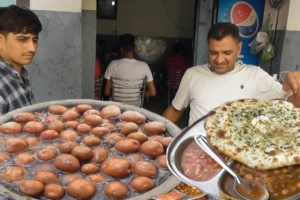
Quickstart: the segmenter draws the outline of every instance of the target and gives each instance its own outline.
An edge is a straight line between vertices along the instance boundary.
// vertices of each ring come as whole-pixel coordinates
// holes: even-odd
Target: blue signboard
[[[264,12],[265,0],[229,0],[223,1],[225,0],[219,0],[218,3],[217,22],[230,22],[235,24],[239,27],[240,35],[242,43],[242,50],[239,59],[243,61],[244,63],[249,64],[258,65],[258,56],[250,54],[248,44],[252,42],[262,25]]]

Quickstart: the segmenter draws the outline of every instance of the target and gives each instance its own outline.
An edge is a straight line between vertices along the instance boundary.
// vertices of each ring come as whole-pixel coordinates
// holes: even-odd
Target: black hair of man
[[[176,54],[184,54],[185,50],[185,48],[183,44],[179,42],[175,43],[175,44],[173,48],[173,53]]]
[[[100,39],[98,43],[97,43],[99,47],[104,48],[108,45],[107,44],[106,40],[101,39],[101,41]]]
[[[121,49],[122,47],[123,51],[130,52],[128,51],[133,51],[135,46],[135,36],[134,36],[130,34],[124,34],[119,37],[119,45]]]
[[[26,8],[22,8],[15,5],[11,5],[11,6],[0,8],[0,33],[4,35],[8,35],[6,34],[11,33],[17,34],[18,33],[23,33],[25,34],[30,33],[36,35],[38,35],[42,29],[42,25],[38,17],[35,13],[30,10]]]
[[[238,44],[240,41],[239,30],[237,26],[236,25],[229,22],[219,22],[212,26],[209,31],[207,37],[207,41],[208,43],[210,39],[213,39],[219,41],[223,39],[224,37],[229,36],[233,37],[237,42]]]

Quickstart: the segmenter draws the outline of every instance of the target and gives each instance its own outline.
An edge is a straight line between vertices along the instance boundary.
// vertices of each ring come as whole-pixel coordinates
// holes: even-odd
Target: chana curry
[[[247,167],[239,163],[233,163],[232,169],[237,173],[243,178],[250,180],[254,180],[264,184],[269,192],[270,196],[270,200],[276,200],[285,199],[294,195],[300,194],[300,166],[298,165],[280,168],[272,170],[258,170]],[[223,179],[221,183],[221,187],[222,191],[231,196],[237,197],[233,189],[234,179],[230,175],[226,174]]]

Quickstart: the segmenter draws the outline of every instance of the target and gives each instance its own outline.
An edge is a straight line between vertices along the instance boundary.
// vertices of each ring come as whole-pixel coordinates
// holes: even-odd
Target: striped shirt
[[[8,112],[16,109],[25,106],[33,104],[35,100],[32,91],[28,77],[28,73],[24,67],[22,69],[21,73],[16,72],[12,66],[12,65],[6,63],[0,60],[0,111],[0,115],[2,115]]]

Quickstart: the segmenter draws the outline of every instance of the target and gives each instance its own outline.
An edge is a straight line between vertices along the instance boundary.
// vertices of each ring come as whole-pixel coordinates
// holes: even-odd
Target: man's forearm
[[[163,116],[169,120],[175,123],[176,122],[178,121],[184,112],[184,108],[183,110],[177,110],[171,105],[164,111]]]

